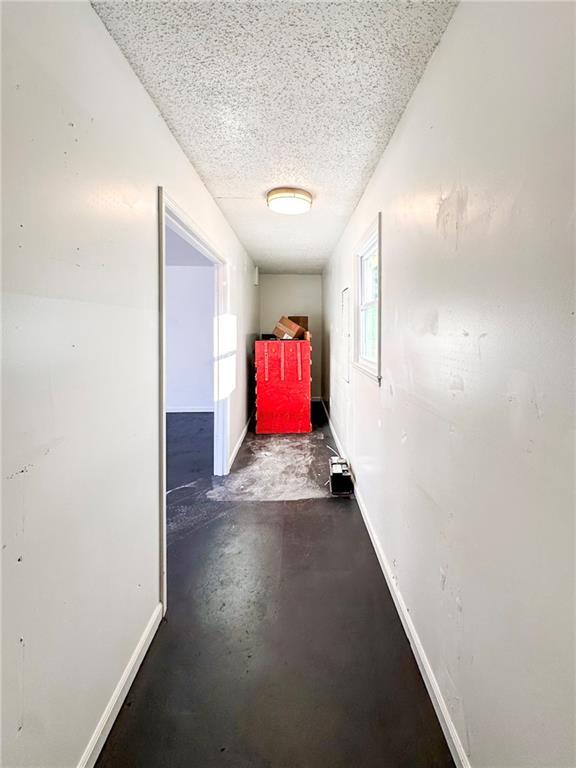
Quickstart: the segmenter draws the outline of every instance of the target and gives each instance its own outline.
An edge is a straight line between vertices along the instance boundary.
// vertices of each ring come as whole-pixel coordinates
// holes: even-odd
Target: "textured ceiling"
[[[363,191],[415,87],[454,10],[455,2],[393,2],[276,0],[261,2],[150,2],[116,0],[92,4],[160,110],[164,118],[253,259],[267,272],[320,272]],[[311,212],[300,216],[283,216],[266,209],[265,194],[269,188],[290,185],[303,186],[315,195]]]

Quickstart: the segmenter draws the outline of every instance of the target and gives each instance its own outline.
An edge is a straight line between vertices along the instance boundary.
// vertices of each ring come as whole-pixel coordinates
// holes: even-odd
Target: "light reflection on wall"
[[[425,228],[436,228],[436,220],[438,209],[438,194],[434,192],[429,193],[413,193],[395,201],[389,212],[400,222],[404,224],[415,225]]]
[[[415,193],[398,198],[391,205],[388,212],[401,224],[438,232],[444,240],[455,241],[457,246],[462,245],[459,241],[464,233],[482,235],[492,231],[506,221],[514,207],[515,197],[513,192],[499,194],[497,200],[492,191],[478,186],[453,184],[452,186],[431,191]]]
[[[217,342],[216,347],[218,354],[216,361],[216,374],[214,382],[214,400],[218,401],[226,399],[236,388],[237,319],[235,315],[227,313],[216,317],[214,331]]]

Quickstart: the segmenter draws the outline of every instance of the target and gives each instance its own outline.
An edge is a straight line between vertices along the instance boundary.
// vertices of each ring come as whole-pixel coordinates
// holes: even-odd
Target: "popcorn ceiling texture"
[[[140,78],[175,136],[252,257],[267,272],[320,272],[341,234],[393,132],[429,58],[452,16],[456,2],[304,2],[293,0],[257,2],[93,2],[92,5]],[[298,185],[310,190],[315,197],[311,213],[296,217],[282,216],[266,209],[265,191],[278,185]]]

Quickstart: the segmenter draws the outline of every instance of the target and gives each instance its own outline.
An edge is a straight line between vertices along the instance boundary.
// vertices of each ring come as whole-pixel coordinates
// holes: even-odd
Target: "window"
[[[367,239],[358,254],[357,273],[358,277],[357,348],[356,361],[358,366],[380,380],[380,270],[379,247],[379,225]]]

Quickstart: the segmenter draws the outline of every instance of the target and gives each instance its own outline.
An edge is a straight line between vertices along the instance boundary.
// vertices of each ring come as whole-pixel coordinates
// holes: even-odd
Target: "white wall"
[[[214,340],[213,336],[215,285],[215,271],[213,266],[168,266],[165,275],[166,284],[165,305],[166,365],[166,408],[168,412],[209,411],[214,409],[213,373],[214,365]]]
[[[331,348],[331,419],[352,460],[366,515],[398,600],[403,601],[470,764],[476,768],[574,767],[574,410],[572,397],[574,348],[574,3],[465,3],[459,6],[331,260],[324,280]],[[338,307],[340,290],[351,283],[354,250],[379,211],[383,211],[383,387],[356,370],[348,387],[338,374],[340,349]]]
[[[9,767],[71,768],[78,764],[141,638],[159,620],[159,461],[157,184],[191,217],[230,266],[230,322],[237,325],[238,348],[231,380],[231,447],[237,441],[246,420],[247,349],[258,328],[257,290],[252,286],[253,265],[122,55],[88,3],[3,3],[3,325],[4,329],[3,578],[3,765]]]
[[[264,274],[260,273],[260,333],[272,333],[276,323],[282,315],[307,315],[309,319],[309,329],[312,335],[312,397],[320,397],[322,392],[322,276],[311,274]]]

